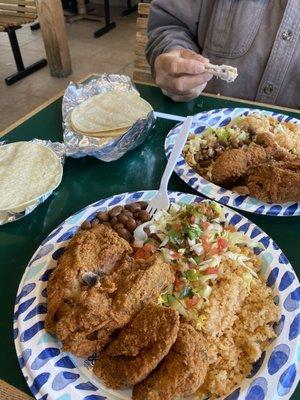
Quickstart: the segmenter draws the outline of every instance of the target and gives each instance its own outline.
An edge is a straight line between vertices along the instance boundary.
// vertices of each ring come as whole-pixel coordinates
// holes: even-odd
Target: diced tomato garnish
[[[210,245],[210,244],[207,237],[204,235],[203,234],[201,238],[202,242],[202,243],[204,246],[209,245]]]
[[[188,298],[185,300],[185,304],[188,309],[192,308],[196,305],[197,305],[199,301],[199,297],[195,296],[191,297],[193,298]]]
[[[171,260],[178,260],[182,258],[182,255],[179,253],[174,251],[170,251],[170,256]]]
[[[174,286],[175,291],[180,291],[183,287],[185,283],[183,279],[180,277],[175,277]]]
[[[202,236],[201,238],[203,247],[206,254],[207,253],[211,253],[212,248],[212,244],[208,242],[210,241],[208,239],[206,236]]]
[[[204,230],[208,228],[209,224],[209,222],[207,221],[202,221],[201,224],[201,226]]]
[[[222,238],[218,238],[217,243],[220,250],[224,250],[227,249],[228,245],[228,241],[226,239]]]
[[[149,242],[150,243],[145,243],[143,247],[144,250],[148,252],[153,253],[158,249],[158,246],[153,243]]]
[[[174,223],[172,226],[173,229],[176,230],[180,230],[181,228],[181,223]]]
[[[225,230],[229,231],[230,232],[235,232],[236,230],[234,226],[230,224],[226,227],[225,226]]]
[[[211,245],[211,246],[208,252],[210,255],[211,256],[218,254],[219,254],[219,248],[217,246]]]
[[[144,248],[139,248],[141,249],[138,249],[134,252],[133,257],[135,259],[144,259],[144,260],[148,259],[151,255],[151,253],[150,252],[145,250]]]
[[[193,215],[189,217],[189,222],[192,224],[194,224],[196,220],[196,217]]]
[[[218,273],[218,268],[216,267],[208,267],[207,269],[203,271],[204,276],[205,275],[209,275],[216,274]]]

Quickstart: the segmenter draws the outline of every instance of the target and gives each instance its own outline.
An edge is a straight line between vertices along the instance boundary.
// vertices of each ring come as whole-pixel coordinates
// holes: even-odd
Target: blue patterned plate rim
[[[137,192],[119,194],[93,203],[68,218],[50,233],[34,254],[25,271],[19,286],[14,309],[14,340],[20,367],[31,391],[38,400],[81,400],[130,399],[130,390],[122,391],[109,390],[90,372],[96,357],[77,358],[61,351],[60,342],[55,338],[44,331],[44,321],[46,310],[46,287],[49,276],[65,246],[77,231],[83,221],[93,219],[96,213],[119,204],[125,204],[140,200],[149,201],[157,191],[139,191]],[[265,277],[279,303],[281,314],[280,322],[276,328],[278,336],[268,347],[261,358],[255,363],[249,376],[243,380],[241,386],[223,400],[270,400],[289,399],[295,389],[300,376],[300,292],[299,281],[288,260],[279,248],[267,234],[246,218],[229,208],[224,207],[226,216],[232,224],[252,238],[262,243],[266,249],[262,251],[263,264],[261,275]],[[203,197],[177,192],[169,192],[171,201],[186,203],[203,201]]]
[[[174,170],[182,180],[199,193],[224,205],[249,212],[263,215],[287,217],[296,216],[300,216],[300,202],[290,202],[279,204],[265,203],[251,196],[242,196],[237,193],[219,186],[209,181],[202,177],[188,165],[183,156],[181,155],[178,160]],[[229,123],[232,119],[242,115],[247,115],[251,113],[256,112],[269,116],[273,116],[281,121],[287,121],[300,124],[300,120],[291,117],[287,115],[280,114],[275,112],[257,109],[245,108],[225,108],[223,109],[214,109],[209,111],[205,111],[195,115],[191,129],[191,133],[200,134],[209,126],[214,127],[223,126]],[[182,122],[171,129],[166,138],[165,143],[165,152],[168,158],[182,124]]]

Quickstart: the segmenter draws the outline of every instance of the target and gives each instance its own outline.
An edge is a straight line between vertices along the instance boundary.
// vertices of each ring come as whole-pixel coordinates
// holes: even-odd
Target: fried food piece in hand
[[[113,340],[101,356],[94,366],[94,372],[98,378],[100,378],[106,386],[116,389],[121,389],[136,384],[145,378],[159,363],[167,354],[175,341],[177,336],[179,325],[179,314],[177,310],[172,309],[150,303],[141,311],[134,318],[121,332],[117,339]]]
[[[111,275],[106,276],[91,287],[84,287],[76,297],[65,302],[63,312],[57,314],[56,333],[63,345],[63,350],[68,351],[78,356],[87,356],[101,349],[110,342],[112,334],[118,329],[124,327],[141,308],[150,302],[156,300],[162,290],[175,281],[169,265],[165,263],[161,254],[157,254],[145,261],[137,261],[129,257],[125,259]]]
[[[184,396],[192,395],[202,384],[206,376],[208,364],[206,348],[207,344],[203,335],[195,330],[191,325],[184,323],[180,325],[177,338],[169,353],[157,369],[152,372],[145,380],[134,386],[132,400],[174,400]]]
[[[265,202],[282,203],[290,201],[300,201],[300,159],[296,159],[292,161],[284,161],[272,162],[254,167],[249,169],[246,180],[246,184],[251,195]]]
[[[64,252],[59,259],[56,267],[52,273],[48,282],[47,289],[48,300],[45,327],[48,332],[55,333],[56,329],[57,314],[62,315],[69,312],[70,306],[81,293],[88,285],[84,282],[87,275],[93,275],[96,279],[100,276],[111,272],[127,254],[132,252],[130,245],[109,227],[101,224],[89,230],[79,232],[71,239]],[[82,295],[86,297],[86,292]]]
[[[212,181],[217,184],[227,186],[231,186],[240,180],[240,178],[244,177],[247,171],[248,165],[248,161],[247,154],[241,149],[229,149],[218,157],[214,163],[212,169]]]

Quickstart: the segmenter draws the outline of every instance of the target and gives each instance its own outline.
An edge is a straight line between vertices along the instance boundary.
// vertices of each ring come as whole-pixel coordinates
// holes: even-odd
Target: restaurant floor
[[[93,38],[93,32],[102,26],[97,22],[85,20],[67,24],[67,28],[73,72],[68,78],[59,78],[51,77],[47,67],[8,87],[4,81],[5,77],[15,72],[16,69],[7,34],[0,32],[0,131],[14,122],[66,87],[70,80],[77,81],[91,73],[124,73],[131,76],[133,69],[134,46],[136,27],[136,13],[122,18],[120,8],[114,7],[112,15],[117,24],[117,28],[97,39]],[[29,26],[25,26],[17,32],[18,38],[25,65],[32,63],[45,56],[45,52],[40,30],[32,32]]]

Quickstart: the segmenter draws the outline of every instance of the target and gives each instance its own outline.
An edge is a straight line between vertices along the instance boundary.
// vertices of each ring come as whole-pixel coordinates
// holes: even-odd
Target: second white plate
[[[262,202],[255,198],[250,196],[243,196],[237,193],[219,186],[201,177],[186,161],[181,154],[174,169],[181,179],[198,192],[224,205],[253,213],[274,216],[296,216],[300,215],[300,202],[289,202],[281,204],[267,203]],[[216,109],[201,113],[194,116],[191,132],[197,135],[201,135],[206,128],[211,127],[219,127],[227,125],[233,119],[239,116],[249,114],[255,112],[274,117],[281,121],[292,122],[300,125],[300,120],[288,116],[268,111],[246,108],[227,108],[225,109]],[[166,137],[165,144],[165,151],[168,158],[169,156],[180,130],[181,124],[173,128]]]

